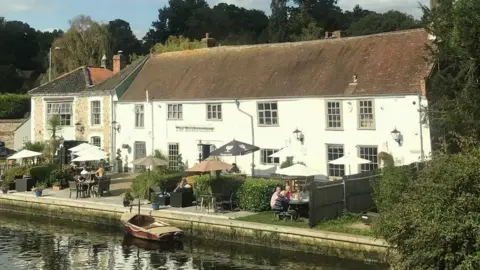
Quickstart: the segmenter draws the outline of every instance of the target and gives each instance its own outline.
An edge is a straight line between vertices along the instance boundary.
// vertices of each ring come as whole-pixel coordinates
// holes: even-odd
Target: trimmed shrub
[[[54,169],[56,170],[51,171],[49,175],[48,182],[44,183],[48,186],[51,186],[57,183],[61,186],[66,186],[68,185],[68,181],[72,181],[74,177],[72,171],[70,170]]]
[[[29,172],[31,177],[36,181],[34,182],[45,183],[49,183],[50,179],[50,173],[54,170],[58,169],[59,167],[58,165],[52,164],[45,164],[47,165],[35,166],[37,167],[32,167]]]
[[[13,181],[15,177],[15,176],[19,176],[28,175],[29,173],[29,168],[24,166],[15,166],[17,167],[12,167],[8,168],[5,172],[5,181],[7,181],[9,183]]]
[[[238,201],[240,208],[247,211],[258,212],[270,210],[270,199],[273,194],[276,187],[283,184],[279,180],[269,179],[253,178],[249,178],[251,179],[246,179],[242,186],[238,189]]]
[[[194,178],[193,188],[194,196],[197,197],[201,194],[212,194],[211,182],[213,181],[212,177],[208,174],[203,174],[205,175],[200,175]]]
[[[210,194],[214,193],[221,194],[228,196],[232,193],[236,194],[239,188],[241,187],[245,180],[243,177],[235,176],[225,176],[223,175],[218,177],[212,176],[209,174],[202,175],[196,176],[194,181],[193,188],[194,195],[196,196],[199,194]]]
[[[167,192],[172,192],[176,187],[181,180],[183,176],[183,173],[179,172],[172,172],[166,173],[158,172],[158,173],[154,175],[154,181],[155,185],[157,185]]]
[[[31,101],[30,96],[26,95],[18,94],[0,94],[0,119],[15,119],[24,118],[26,114],[30,111],[30,107]]]

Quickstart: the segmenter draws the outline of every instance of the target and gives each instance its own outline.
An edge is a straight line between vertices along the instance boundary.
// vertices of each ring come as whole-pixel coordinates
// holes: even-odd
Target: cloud
[[[378,12],[385,12],[389,10],[398,10],[405,13],[410,14],[418,18],[421,17],[422,13],[418,3],[419,2],[423,4],[428,4],[428,0],[358,0],[339,0],[338,5],[344,10],[352,10],[356,4],[360,5],[362,8],[367,9]],[[253,8],[263,10],[268,14],[270,13],[270,4],[271,0],[213,0],[209,1],[212,5],[220,3],[225,3],[232,4],[249,9]]]
[[[50,11],[54,9],[56,4],[56,0],[0,0],[0,15],[6,15],[11,13],[26,12],[33,10],[40,11]]]

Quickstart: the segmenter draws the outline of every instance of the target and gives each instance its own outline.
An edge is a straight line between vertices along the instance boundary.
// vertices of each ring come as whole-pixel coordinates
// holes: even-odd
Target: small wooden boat
[[[180,238],[183,234],[182,230],[165,223],[156,220],[152,217],[147,215],[135,214],[130,213],[126,213],[121,216],[121,221],[125,228],[126,232],[135,237],[142,239],[156,241],[167,241],[174,240]]]

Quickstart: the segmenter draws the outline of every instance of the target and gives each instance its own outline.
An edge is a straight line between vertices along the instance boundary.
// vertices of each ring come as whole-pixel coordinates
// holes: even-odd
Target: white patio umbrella
[[[329,164],[338,165],[348,165],[349,171],[349,176],[351,173],[351,165],[369,164],[372,161],[348,154],[339,158],[328,162]]]
[[[103,159],[107,159],[108,157],[104,155],[87,154],[85,155],[79,156],[71,160],[75,162],[90,161],[98,161]]]
[[[291,146],[286,146],[280,150],[268,156],[271,157],[279,157],[277,158],[286,157],[295,157],[301,155],[305,155],[302,153],[297,149]]]
[[[28,150],[24,149],[26,150],[22,150],[11,156],[6,159],[11,160],[16,159],[29,158],[34,157],[42,155],[42,153],[32,151]]]
[[[73,152],[77,152],[82,151],[88,149],[98,149],[100,148],[91,144],[86,143],[82,143],[82,144],[76,146],[69,149],[69,151]]]
[[[311,176],[322,175],[321,173],[306,166],[302,164],[297,163],[289,167],[281,169],[277,169],[276,173],[281,175],[292,176],[301,176],[306,177]]]
[[[83,156],[88,155],[93,156],[91,155],[102,156],[106,156],[110,153],[104,151],[100,149],[96,149],[91,148],[83,150],[76,152],[72,153],[77,156]]]

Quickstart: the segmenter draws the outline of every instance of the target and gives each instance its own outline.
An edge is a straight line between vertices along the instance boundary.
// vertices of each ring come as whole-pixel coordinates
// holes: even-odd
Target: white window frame
[[[357,101],[357,114],[358,122],[357,120],[358,129],[367,130],[374,130],[375,128],[376,117],[375,116],[375,103],[373,99],[363,99]],[[370,101],[370,106],[368,106],[367,107],[365,103],[369,103]],[[365,111],[370,109],[368,108],[370,107],[371,111],[371,112]],[[371,124],[366,124],[366,123],[370,123]],[[370,118],[372,119],[367,119]]]
[[[208,121],[221,121],[223,118],[222,104],[218,103],[208,103],[210,104],[206,104],[206,117]]]
[[[279,126],[278,102],[276,101],[260,101],[258,102],[257,103],[257,120],[258,126]],[[272,105],[275,105],[276,109],[272,109]],[[270,119],[270,123],[268,125],[267,120]],[[267,106],[265,105],[268,105],[268,109],[266,108]],[[271,115],[269,116],[265,115],[267,114]]]
[[[344,165],[337,165],[331,164],[328,162],[339,158],[345,155],[345,146],[341,144],[327,144],[326,147],[326,151],[327,171],[327,175],[330,177],[335,178],[339,178],[343,177],[346,173],[346,166]],[[330,158],[330,148],[333,148],[342,149],[343,155],[338,154],[338,155],[339,156]],[[333,172],[335,173],[331,173],[331,169]],[[342,173],[343,170],[343,175]]]
[[[378,150],[378,146],[372,145],[360,145],[356,148],[358,148],[358,157],[372,161],[372,163],[364,164],[359,164],[359,169],[358,167],[359,172],[365,172],[372,171],[378,169],[379,165],[378,155],[379,151]],[[368,154],[364,151],[367,150]],[[375,151],[372,150],[375,149]]]
[[[262,164],[279,165],[280,163],[280,158],[278,157],[268,157],[271,155],[279,151],[279,149],[269,149],[265,148],[267,149],[260,149],[260,163]]]
[[[134,107],[134,124],[135,128],[144,128],[145,126],[145,108],[144,104],[135,104]]]
[[[97,126],[102,125],[102,104],[101,100],[91,100],[89,104],[90,110],[90,126]],[[94,107],[94,103],[97,103],[98,101],[98,112],[94,112],[94,109],[97,107]],[[98,123],[95,123],[96,117],[94,116],[98,116]]]
[[[183,104],[168,104],[167,107],[167,119],[170,120],[182,120],[183,118]]]
[[[46,105],[46,116],[47,122],[50,117],[54,115],[58,115],[60,119],[60,126],[73,126],[74,119],[73,110],[73,102],[68,101],[70,102],[47,102]],[[57,113],[49,111],[49,110],[53,109],[53,107],[58,105],[59,109],[56,109]]]
[[[169,169],[174,170],[179,170],[179,160],[178,160],[180,153],[179,143],[168,143],[168,153]]]
[[[327,131],[328,130],[343,130],[343,110],[342,101],[338,100],[326,100],[325,103],[326,126]],[[330,107],[331,104],[338,105],[338,107]],[[335,126],[335,124],[339,124],[339,126]],[[338,114],[337,112],[338,109]]]
[[[102,137],[100,136],[91,136],[90,139],[90,144],[94,145],[100,148],[101,150],[102,148]],[[93,141],[97,139],[98,139],[99,143],[100,144],[97,144]]]

